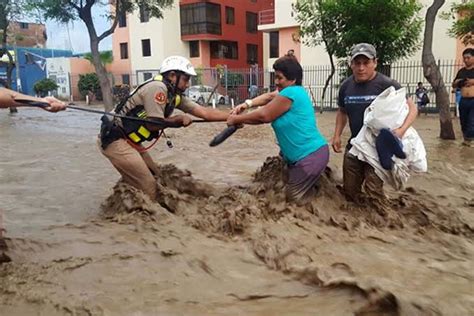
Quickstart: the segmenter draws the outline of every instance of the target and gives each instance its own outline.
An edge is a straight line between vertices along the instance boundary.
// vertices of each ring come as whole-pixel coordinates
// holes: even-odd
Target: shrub
[[[58,86],[54,80],[47,78],[45,78],[40,80],[35,83],[33,88],[34,88],[35,93],[41,97],[43,97],[47,96],[50,91],[58,90]]]

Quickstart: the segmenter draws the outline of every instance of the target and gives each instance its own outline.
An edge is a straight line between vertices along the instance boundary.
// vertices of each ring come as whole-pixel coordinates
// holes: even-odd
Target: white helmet
[[[196,76],[197,75],[193,66],[188,59],[185,58],[181,56],[170,56],[165,59],[162,63],[161,67],[160,68],[160,72],[161,74],[165,73],[169,71],[180,71],[187,74],[192,76]]]

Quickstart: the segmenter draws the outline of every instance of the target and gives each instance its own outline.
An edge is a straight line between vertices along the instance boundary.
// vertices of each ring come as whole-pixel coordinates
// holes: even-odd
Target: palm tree
[[[104,66],[113,62],[113,52],[109,50],[110,51],[104,51],[100,52],[100,58],[101,62]],[[83,58],[90,61],[92,64],[92,53],[87,53],[83,55]]]

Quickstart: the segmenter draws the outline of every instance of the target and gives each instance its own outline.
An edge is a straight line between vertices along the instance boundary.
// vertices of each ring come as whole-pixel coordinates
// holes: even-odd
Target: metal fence
[[[254,67],[243,69],[228,69],[224,67],[220,69],[214,68],[196,68],[198,75],[191,80],[191,86],[207,92],[214,90],[228,104],[232,103],[237,104],[242,103],[244,100],[274,89],[274,70]],[[348,66],[338,65],[326,91],[324,103],[322,101],[322,94],[325,83],[331,71],[331,67],[327,65],[303,66],[303,85],[310,95],[316,108],[323,110],[332,110],[337,108],[337,100],[338,90],[342,82],[348,76],[349,70]],[[407,90],[407,94],[413,98],[418,82],[422,82],[428,92],[431,102],[427,105],[428,111],[436,111],[436,97],[429,84],[424,77],[421,61],[405,61],[392,64],[384,68],[384,72],[399,83]],[[462,61],[448,60],[438,60],[438,64],[449,94],[451,106],[455,107],[455,95],[451,88],[451,84],[458,70],[463,66]],[[113,85],[129,84],[132,88],[159,73],[158,69],[150,69],[146,70],[139,70],[132,74],[111,75],[111,80]],[[71,85],[77,85],[77,78],[71,78]],[[210,93],[202,92],[207,97]]]

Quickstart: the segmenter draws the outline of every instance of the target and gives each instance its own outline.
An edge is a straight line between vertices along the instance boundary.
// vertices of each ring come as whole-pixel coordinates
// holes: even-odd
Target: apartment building
[[[272,1],[266,0],[248,0],[234,1],[230,0],[212,1],[180,0],[180,17],[181,39],[188,43],[190,56],[193,63],[213,67],[219,64],[224,65],[231,69],[246,68],[255,64],[262,66],[263,58],[262,32],[258,32],[258,12],[269,6]]]
[[[46,27],[44,24],[13,21],[9,23],[7,42],[8,45],[23,47],[29,47],[42,48],[46,47],[47,36],[46,33]]]
[[[171,55],[181,55],[190,59],[194,66],[206,68],[224,65],[230,69],[247,68],[253,65],[263,66],[263,32],[258,31],[258,13],[271,4],[272,0],[243,0],[239,1],[227,0],[176,0],[172,9],[165,10],[163,19],[152,18],[147,10],[141,9],[136,12],[120,17],[118,26],[113,35],[113,46],[114,62],[111,67],[116,83],[128,83],[135,84],[141,82],[155,75],[163,59]]]

